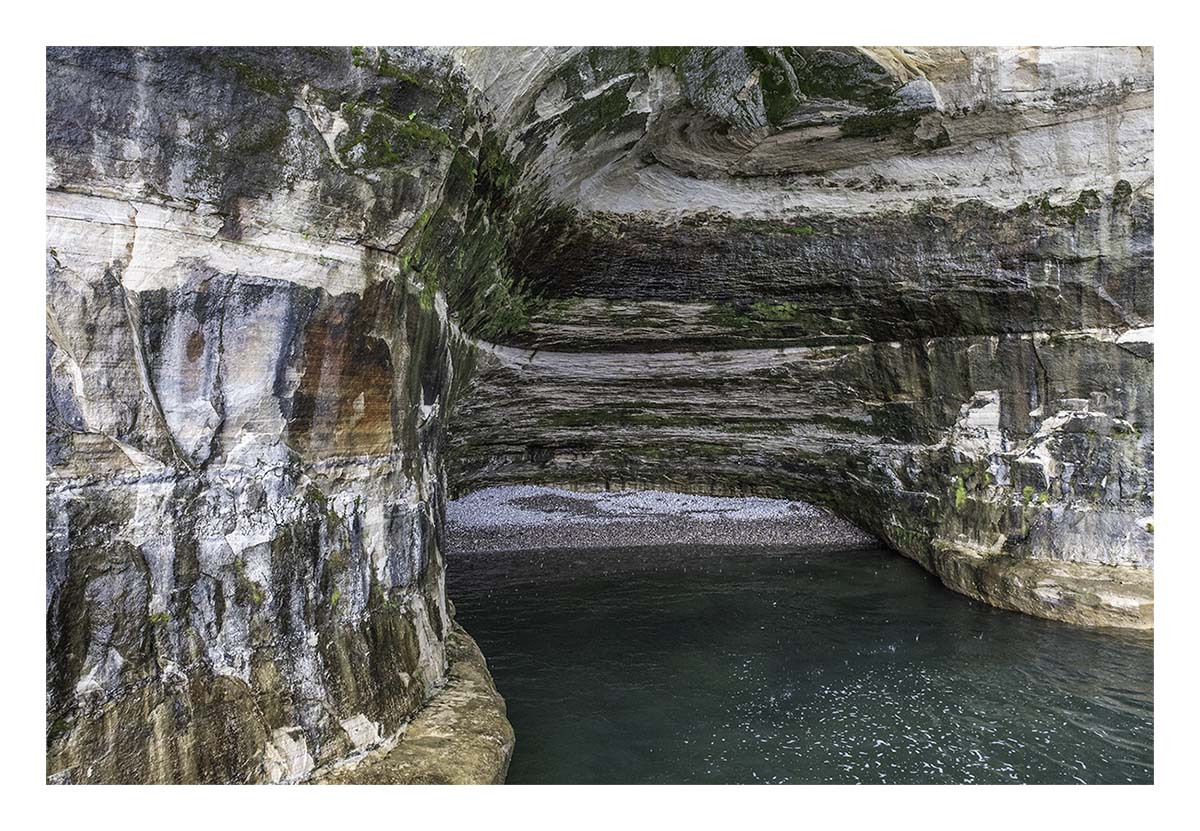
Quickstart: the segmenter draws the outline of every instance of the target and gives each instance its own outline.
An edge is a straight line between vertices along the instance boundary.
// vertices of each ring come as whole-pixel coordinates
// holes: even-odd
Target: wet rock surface
[[[328,771],[317,772],[311,780],[313,784],[503,784],[514,747],[514,732],[506,717],[505,702],[497,691],[483,655],[473,639],[459,625],[454,625],[447,640],[448,670],[445,684],[432,699],[401,731],[394,741],[363,756],[349,760]]]

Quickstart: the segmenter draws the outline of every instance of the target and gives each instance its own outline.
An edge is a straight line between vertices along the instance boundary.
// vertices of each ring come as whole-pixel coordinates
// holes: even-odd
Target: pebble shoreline
[[[648,490],[590,493],[535,486],[498,486],[476,491],[449,503],[446,521],[446,541],[449,554],[528,549],[700,545],[796,546],[818,548],[859,548],[879,545],[878,539],[823,509],[804,502],[778,499],[711,497]]]

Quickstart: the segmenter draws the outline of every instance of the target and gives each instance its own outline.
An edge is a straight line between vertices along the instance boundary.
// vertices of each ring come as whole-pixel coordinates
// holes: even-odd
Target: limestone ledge
[[[476,643],[456,622],[446,642],[449,666],[446,683],[422,709],[392,739],[365,753],[316,772],[308,782],[312,784],[503,784],[515,744],[514,732],[506,717],[505,702],[496,689],[485,660]]]
[[[1153,570],[1129,566],[1050,561],[999,556],[958,548],[942,546],[923,564],[949,588],[996,607],[1082,626],[1145,630],[1153,630]]]
[[[305,233],[276,228],[262,228],[233,241],[219,236],[224,220],[219,214],[99,195],[48,190],[47,195],[47,246],[60,265],[81,270],[93,266],[100,256],[127,262],[121,281],[127,290],[140,291],[177,287],[185,278],[185,264],[199,260],[216,271],[227,274],[266,275],[305,287],[321,288],[333,295],[349,292],[361,294],[367,283],[387,272],[400,273],[400,258],[356,244],[317,240]]]

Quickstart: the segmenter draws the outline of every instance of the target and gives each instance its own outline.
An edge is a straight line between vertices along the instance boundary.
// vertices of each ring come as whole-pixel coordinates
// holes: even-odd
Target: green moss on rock
[[[628,91],[632,85],[633,78],[613,86],[597,95],[580,101],[570,108],[562,117],[567,126],[565,137],[568,143],[577,150],[581,149],[594,137],[602,133],[614,131],[614,127],[619,127],[629,108]]]
[[[356,102],[344,105],[342,112],[349,126],[348,130],[338,136],[334,145],[343,162],[353,169],[376,169],[411,164],[415,153],[422,150],[435,153],[452,145],[449,136],[445,131],[415,116],[394,114],[385,110]]]
[[[290,87],[282,78],[263,68],[241,60],[237,60],[230,57],[223,57],[220,62],[221,66],[232,71],[240,82],[247,87],[268,95],[279,97],[290,96]]]

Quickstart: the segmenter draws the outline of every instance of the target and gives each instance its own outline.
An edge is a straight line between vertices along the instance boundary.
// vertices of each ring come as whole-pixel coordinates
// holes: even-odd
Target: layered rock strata
[[[449,632],[440,541],[445,487],[443,448],[446,418],[474,349],[448,316],[444,287],[417,276],[414,262],[461,261],[462,202],[476,193],[481,128],[466,103],[466,88],[446,58],[413,50],[113,49],[53,49],[48,52],[47,333],[47,774],[54,782],[289,782],[395,734],[447,681]],[[424,235],[435,214],[440,239]]]
[[[655,487],[679,491],[797,498],[827,506],[929,568],[953,588],[1001,606],[1076,623],[1145,627],[1152,624],[1153,480],[1153,303],[1152,54],[1144,49],[658,49],[520,51],[520,74],[511,54],[468,52],[462,58],[512,132],[511,145],[561,207],[536,227],[525,227],[513,259],[532,298],[524,324],[484,350],[466,405],[453,424],[453,478],[460,492],[498,483],[555,483],[578,487]]]
[[[937,573],[949,586],[1002,606],[1079,623],[1150,626],[1153,537],[1153,62],[1147,49],[571,48],[568,49],[50,49],[47,55],[47,765],[52,782],[292,782],[391,739],[447,686],[451,626],[444,592],[441,532],[448,478],[460,493],[496,483],[645,488],[802,499],[831,509]]]

